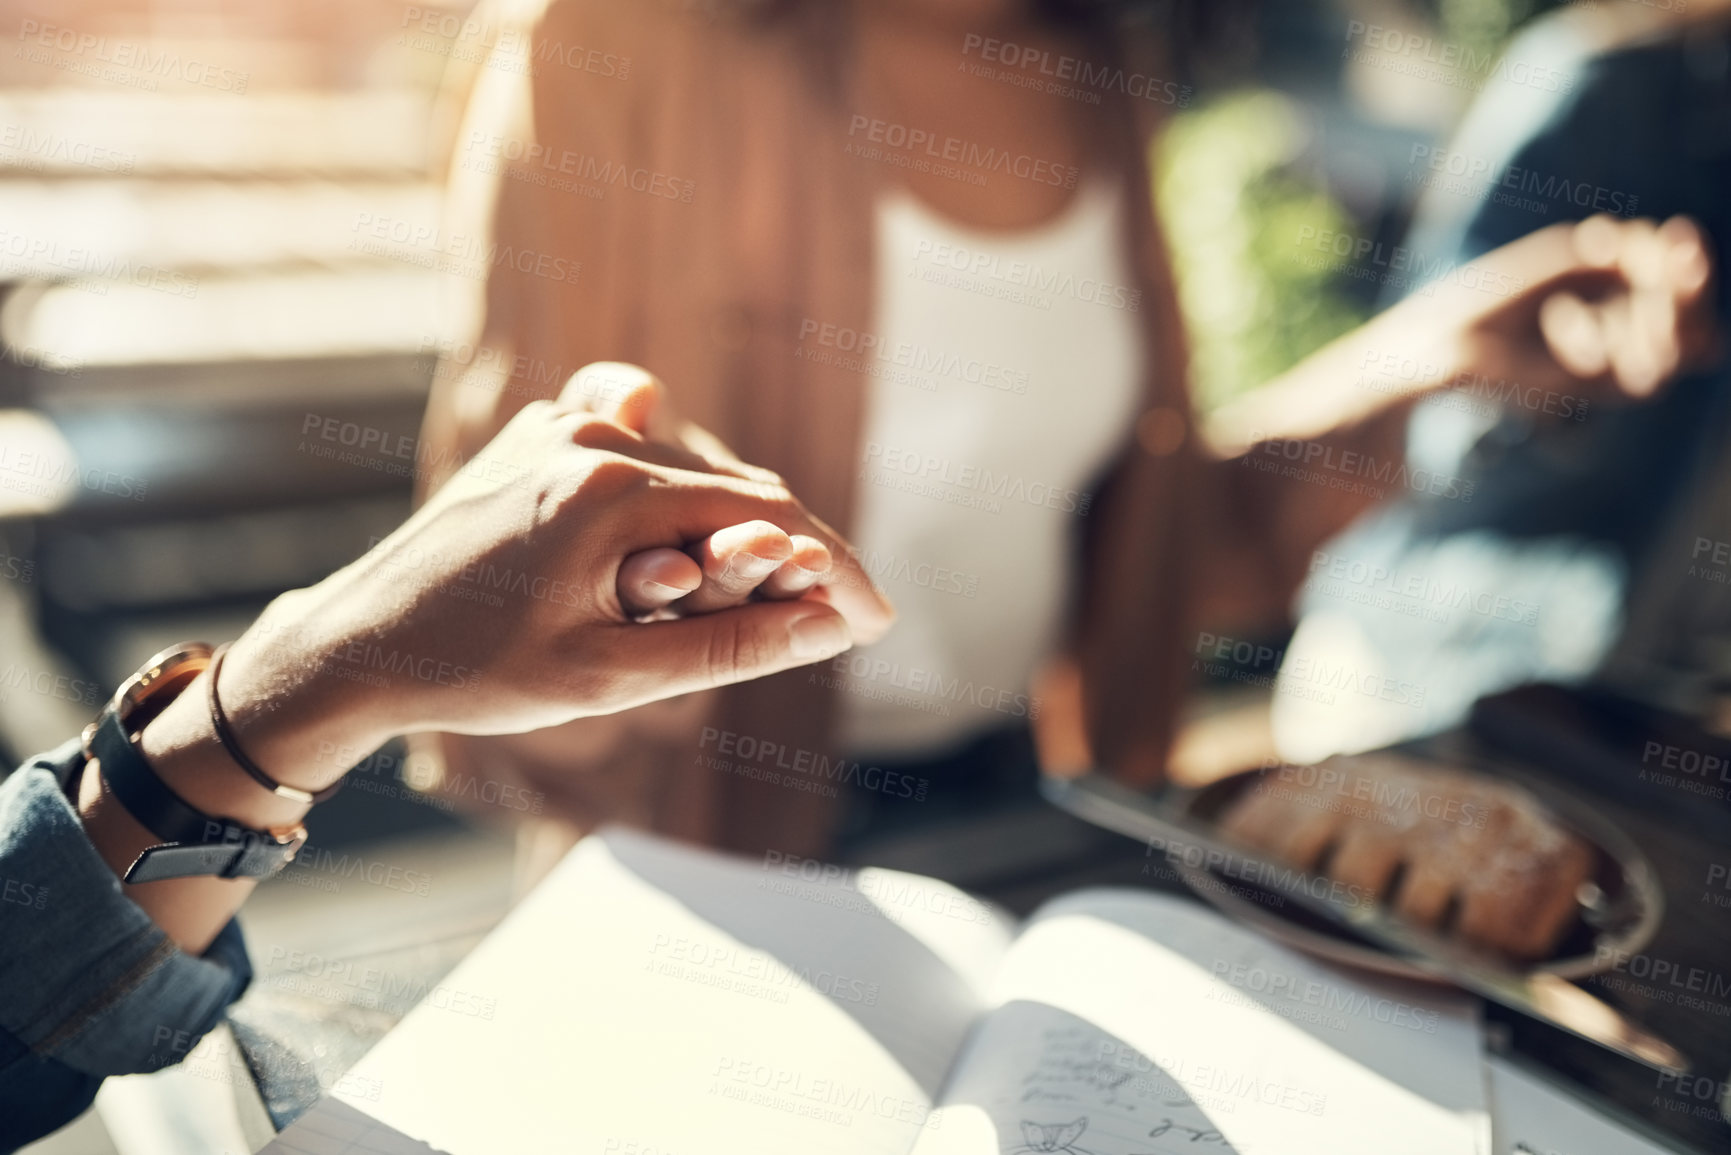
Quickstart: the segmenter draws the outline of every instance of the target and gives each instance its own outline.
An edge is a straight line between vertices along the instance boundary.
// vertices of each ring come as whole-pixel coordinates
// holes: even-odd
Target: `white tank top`
[[[982,732],[1028,719],[1030,675],[1057,644],[1073,579],[1072,549],[1102,471],[1129,437],[1143,369],[1139,295],[1132,287],[1125,222],[1117,184],[1083,184],[1057,220],[1016,233],[978,231],[941,218],[906,190],[891,191],[877,204],[875,346],[868,363],[871,376],[852,537],[864,563],[897,607],[900,619],[886,638],[819,669],[842,692],[844,747],[860,757],[934,756]]]

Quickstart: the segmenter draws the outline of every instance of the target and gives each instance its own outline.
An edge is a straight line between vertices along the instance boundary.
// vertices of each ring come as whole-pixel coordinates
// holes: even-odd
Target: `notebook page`
[[[1670,1155],[1672,1149],[1649,1140],[1592,1111],[1586,1104],[1494,1056],[1488,1061],[1495,1155]]]
[[[441,1007],[430,997],[358,1065],[350,1082],[370,1092],[344,1101],[449,1155],[490,1155],[502,1151],[706,1153],[739,1151],[905,1155],[922,1129],[938,1125],[930,1110],[936,1090],[985,1000],[983,985],[1009,943],[1010,927],[990,908],[929,880],[735,860],[620,830],[586,840],[440,987],[455,994]],[[452,1012],[458,1008],[489,1007],[491,1017]]]
[[[1477,1023],[1472,1001],[1428,987],[1370,980],[1311,961],[1184,899],[1126,891],[1090,891],[1062,898],[1039,911],[1006,957],[995,992],[996,1007],[982,1019],[940,1100],[943,1128],[922,1134],[915,1155],[1180,1155],[1477,1155],[1489,1149],[1489,1130]]]

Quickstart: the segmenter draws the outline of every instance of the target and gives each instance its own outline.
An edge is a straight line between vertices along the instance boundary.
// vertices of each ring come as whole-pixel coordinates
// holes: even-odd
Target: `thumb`
[[[566,384],[559,399],[560,405],[592,413],[621,425],[646,440],[683,448],[703,458],[712,470],[752,480],[776,483],[775,477],[742,461],[726,444],[709,431],[680,417],[665,385],[652,373],[638,365],[622,362],[594,362],[578,370]]]
[[[559,405],[592,413],[624,426],[640,436],[649,437],[662,422],[656,418],[665,390],[658,378],[642,367],[624,362],[595,362],[583,366],[568,380],[559,397]]]
[[[794,601],[750,603],[714,613],[667,621],[633,624],[619,628],[612,636],[609,667],[626,673],[623,708],[651,700],[728,685],[831,658],[851,648],[854,639],[844,617],[821,601],[803,599]]]

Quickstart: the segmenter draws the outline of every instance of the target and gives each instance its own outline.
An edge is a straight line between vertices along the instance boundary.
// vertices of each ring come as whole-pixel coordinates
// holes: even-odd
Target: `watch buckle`
[[[308,841],[309,834],[303,822],[284,834],[272,831],[279,839],[279,845],[285,846],[284,864],[293,862],[300,851]]]

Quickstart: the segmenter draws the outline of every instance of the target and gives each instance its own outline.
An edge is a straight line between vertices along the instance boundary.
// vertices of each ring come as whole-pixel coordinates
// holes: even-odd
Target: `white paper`
[[[676,1155],[739,1151],[903,1155],[932,1120],[931,1101],[984,1000],[983,987],[1009,941],[1011,928],[993,910],[941,883],[878,872],[856,878],[809,864],[748,864],[619,831],[586,840],[467,961],[437,991],[357,1066],[345,1101],[450,1155],[543,1151]]]
[[[660,1155],[726,1152],[873,1155],[1232,1155],[1482,1155],[1489,1151],[1488,1114],[1473,1002],[1433,988],[1355,978],[1297,955],[1180,898],[1109,890],[1069,896],[1045,907],[1013,943],[1010,920],[958,891],[927,879],[873,870],[854,875],[813,863],[734,860],[626,832],[589,839],[346,1079],[340,1099],[448,1155],[531,1150]]]
[[[1061,1152],[1067,1155],[1356,1155],[1476,1155],[1488,1149],[1489,1132],[1477,1026],[1470,1001],[1428,988],[1353,977],[1295,954],[1181,900],[1132,892],[1102,891],[1069,896],[1043,909],[1008,953],[995,992],[996,1009],[986,1015],[940,1100],[943,1127],[921,1134],[916,1155],[985,1155]]]
[[[1625,1129],[1557,1089],[1495,1057],[1488,1064],[1496,1155],[1670,1155],[1670,1150]]]

